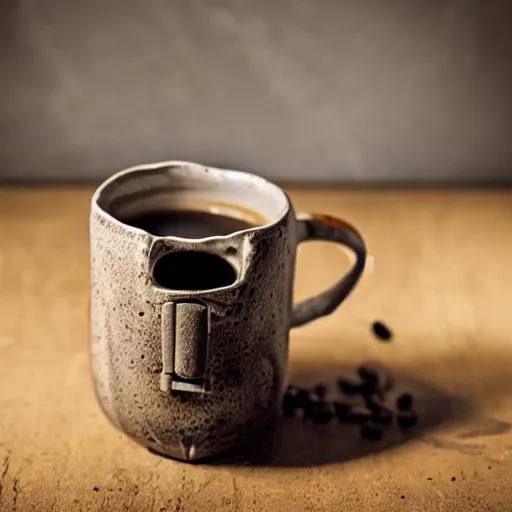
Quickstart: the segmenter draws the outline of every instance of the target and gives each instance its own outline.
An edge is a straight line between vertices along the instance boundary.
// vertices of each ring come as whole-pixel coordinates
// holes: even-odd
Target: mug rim
[[[175,239],[190,242],[195,242],[229,238],[236,234],[253,232],[270,228],[280,223],[288,214],[291,208],[291,202],[286,192],[276,184],[259,175],[244,171],[205,165],[196,162],[177,160],[170,160],[132,166],[116,172],[102,182],[95,190],[91,199],[91,210],[105,218],[110,222],[126,231],[144,234],[154,239]],[[263,224],[232,232],[226,235],[216,235],[200,238],[188,238],[171,235],[165,236],[154,235],[143,229],[138,228],[120,220],[99,204],[102,195],[111,186],[122,177],[149,171],[164,170],[175,167],[197,171],[220,173],[232,179],[237,176],[243,179],[271,189],[279,195],[283,201],[283,207],[273,219]]]

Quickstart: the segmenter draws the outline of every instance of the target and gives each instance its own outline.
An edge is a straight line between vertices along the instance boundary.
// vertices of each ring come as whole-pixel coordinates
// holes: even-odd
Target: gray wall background
[[[252,170],[276,180],[334,180],[353,183],[496,183],[512,181],[512,1],[503,0],[200,0],[2,0],[0,6],[0,180],[95,181],[124,166],[166,159],[188,159]]]

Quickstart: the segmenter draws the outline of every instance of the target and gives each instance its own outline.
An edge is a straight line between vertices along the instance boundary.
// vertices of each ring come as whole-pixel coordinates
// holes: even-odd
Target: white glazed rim
[[[197,174],[207,172],[214,176],[221,176],[231,182],[236,181],[245,186],[252,186],[259,195],[269,197],[278,202],[279,206],[275,205],[275,212],[270,215],[259,208],[250,208],[269,219],[266,223],[222,236],[214,236],[193,240],[196,241],[230,237],[237,233],[257,231],[271,227],[279,223],[289,212],[291,203],[286,193],[279,187],[270,181],[258,175],[242,171],[208,166],[193,162],[174,160],[133,166],[117,172],[104,181],[95,191],[91,200],[91,208],[110,221],[128,231],[146,234],[154,238],[174,238],[181,239],[181,237],[160,237],[151,235],[144,230],[133,226],[120,220],[101,204],[103,196],[123,178],[134,176],[147,171],[156,171],[160,170],[164,173],[169,172],[174,168]]]

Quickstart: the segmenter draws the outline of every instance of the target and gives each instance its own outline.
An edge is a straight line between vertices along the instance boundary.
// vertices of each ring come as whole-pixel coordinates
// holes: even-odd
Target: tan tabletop
[[[89,373],[88,342],[88,212],[91,189],[0,189],[0,512],[77,510],[189,512],[196,511],[431,511],[512,511],[512,192],[291,190],[297,211],[318,211],[347,218],[361,229],[375,262],[355,292],[334,315],[292,332],[290,379],[298,384],[334,383],[337,375],[351,373],[362,361],[381,361],[396,378],[398,391],[411,390],[416,398],[421,425],[407,435],[392,427],[378,444],[360,439],[357,427],[337,424],[315,427],[298,419],[282,420],[273,439],[245,458],[211,466],[183,464],[152,455],[116,431],[105,419],[95,401]],[[296,296],[304,298],[332,283],[349,264],[343,252],[335,245],[311,243],[299,249]],[[391,343],[378,342],[369,329],[375,319],[383,319],[395,333]]]

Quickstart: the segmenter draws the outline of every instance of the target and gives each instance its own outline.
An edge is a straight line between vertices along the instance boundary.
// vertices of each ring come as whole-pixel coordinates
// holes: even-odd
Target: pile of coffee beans
[[[394,387],[393,379],[379,367],[367,365],[361,365],[357,371],[359,380],[353,380],[342,378],[337,379],[338,399],[334,400],[327,399],[328,391],[328,386],[324,384],[319,384],[310,389],[290,385],[285,394],[282,405],[282,412],[286,417],[302,416],[305,420],[309,420],[318,425],[325,425],[335,418],[340,422],[355,424],[360,427],[361,436],[365,439],[379,441],[383,436],[383,427],[390,426],[395,423],[401,428],[409,428],[415,426],[417,422],[417,416],[413,409],[414,402],[413,397],[410,393],[404,393],[398,396],[395,408],[391,409],[386,404],[386,399]],[[359,397],[360,404],[351,403],[350,398]]]

